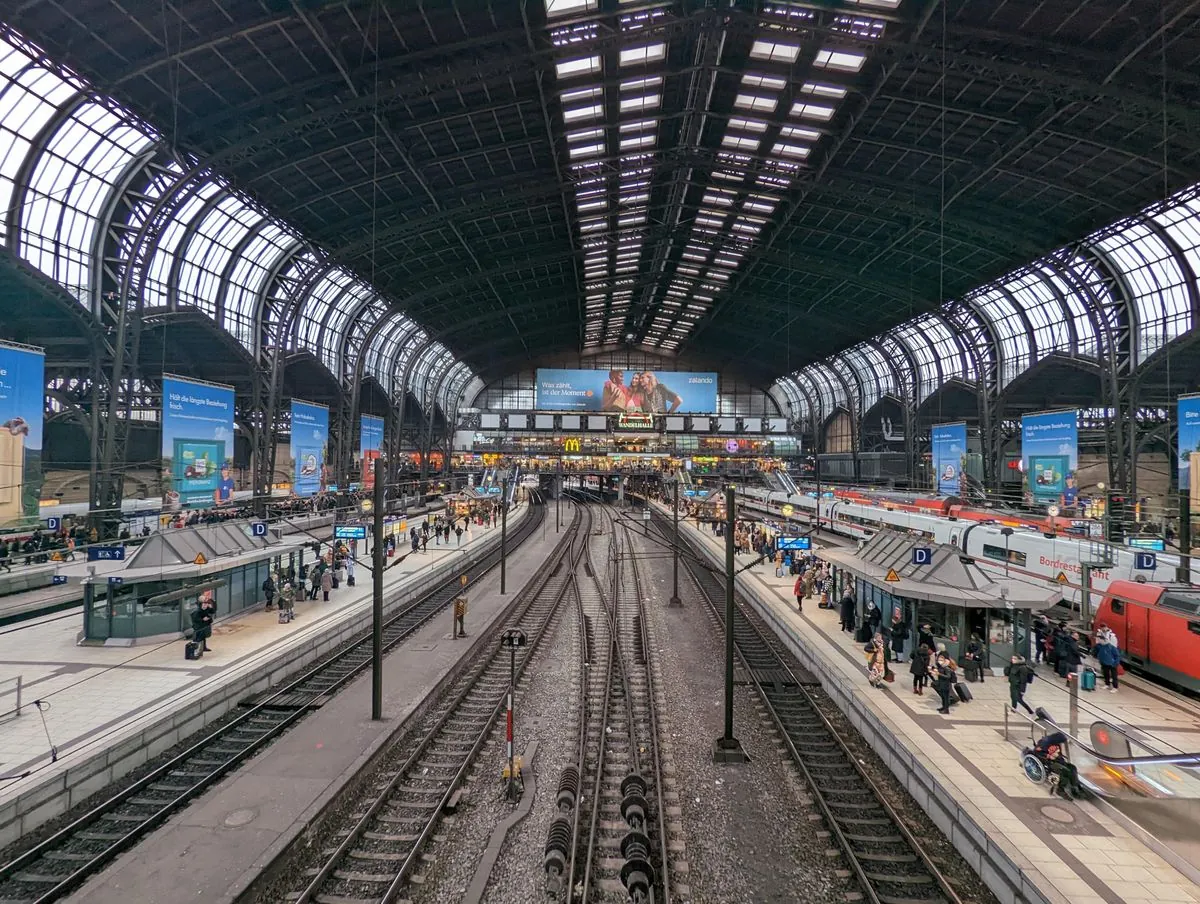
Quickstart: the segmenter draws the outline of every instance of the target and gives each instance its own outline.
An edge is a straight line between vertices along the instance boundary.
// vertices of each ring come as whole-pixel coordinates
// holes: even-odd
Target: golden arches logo
[[[577,438],[567,438],[563,440],[563,452],[573,452],[577,453],[581,451],[581,441]]]

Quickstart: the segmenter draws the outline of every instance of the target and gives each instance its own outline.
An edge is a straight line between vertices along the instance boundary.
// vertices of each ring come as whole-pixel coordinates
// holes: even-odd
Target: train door
[[[1141,661],[1149,661],[1149,643],[1148,624],[1149,608],[1144,606],[1126,603],[1122,605],[1125,610],[1125,624],[1126,628],[1125,639],[1127,654]]]

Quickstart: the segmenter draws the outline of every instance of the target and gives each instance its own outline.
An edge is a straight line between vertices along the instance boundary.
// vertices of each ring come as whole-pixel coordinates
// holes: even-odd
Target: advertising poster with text
[[[291,438],[290,447],[292,462],[293,491],[295,495],[305,497],[312,496],[325,489],[329,422],[329,410],[326,406],[294,399],[291,403]]]
[[[374,461],[379,455],[383,443],[385,424],[384,418],[370,415],[362,415],[360,419],[360,448],[361,480],[364,490],[371,490],[374,485]]]
[[[1178,425],[1178,485],[1181,492],[1188,492],[1193,516],[1200,514],[1200,395],[1179,396],[1177,403]]]
[[[232,387],[189,380],[173,376],[163,376],[162,444],[161,449],[163,474],[164,510],[175,511],[185,507],[202,508],[229,503],[233,500],[234,484],[233,476],[235,391]]]
[[[1076,503],[1078,492],[1076,473],[1078,465],[1078,442],[1077,409],[1022,415],[1021,429],[1022,443],[1021,452],[1027,498],[1035,504],[1053,504],[1072,508]]]
[[[0,344],[0,524],[15,522],[27,517],[37,518],[43,479],[42,459],[45,385],[44,376],[44,353],[39,349]]]
[[[935,490],[938,495],[949,496],[958,496],[961,492],[962,475],[966,464],[967,450],[967,426],[965,422],[937,424],[932,427],[931,448],[933,466],[935,475]]]
[[[681,413],[715,413],[717,409],[718,374],[706,372],[667,371],[538,369],[536,407],[548,411],[585,411],[658,414]]]

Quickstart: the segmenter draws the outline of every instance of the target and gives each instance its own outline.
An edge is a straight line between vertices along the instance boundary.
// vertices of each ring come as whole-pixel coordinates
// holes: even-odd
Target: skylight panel
[[[546,17],[551,18],[594,10],[597,4],[597,0],[546,0]]]
[[[666,55],[666,44],[661,42],[622,49],[619,54],[619,63],[622,67],[626,66],[643,65],[664,60]]]
[[[875,40],[879,39],[884,33],[885,24],[882,20],[866,16],[840,15],[835,18],[832,26],[832,30],[860,38]]]
[[[865,62],[865,54],[852,51],[842,50],[824,49],[819,51],[813,64],[822,68],[850,72],[856,72],[860,71]]]
[[[833,116],[836,108],[820,104],[798,102],[794,104],[790,112],[792,116],[811,119],[821,121],[829,121]]]
[[[659,76],[652,76],[641,78],[620,81],[620,91],[625,92],[640,91],[644,92],[648,89],[659,87],[663,82],[663,77]]]
[[[603,89],[598,86],[593,87],[581,88],[563,92],[560,97],[563,103],[572,103],[578,101],[596,98],[602,95]]]
[[[649,217],[646,213],[638,213],[625,216],[618,217],[618,226],[623,227],[631,225],[637,225],[645,223]]]
[[[764,40],[757,40],[753,43],[750,53],[752,58],[761,60],[791,64],[797,60],[800,46]]]
[[[707,226],[717,229],[721,228],[724,222],[724,218],[716,218],[704,216],[697,216],[695,220],[696,225]]]
[[[777,91],[783,90],[787,84],[786,80],[780,78],[758,74],[745,74],[742,78],[742,85],[748,88],[758,88]]]
[[[603,153],[605,147],[601,142],[595,144],[574,146],[569,148],[569,154],[574,159],[589,156],[594,156]]]
[[[732,191],[724,189],[710,188],[705,193],[702,200],[702,204],[732,205],[735,195]]]
[[[624,134],[649,130],[656,126],[658,120],[650,119],[643,119],[624,123],[620,125],[620,132]]]
[[[750,132],[759,133],[765,132],[768,124],[764,121],[760,120],[750,120],[736,117],[728,120],[728,128],[733,129]]]
[[[726,134],[722,140],[722,145],[737,150],[745,150],[754,151],[758,149],[762,139],[753,137],[734,134]]]
[[[559,79],[566,79],[599,73],[601,69],[600,55],[598,55],[561,61],[556,64],[556,74]]]
[[[591,129],[578,130],[571,132],[567,132],[565,136],[568,142],[574,142],[597,139],[602,137],[604,133],[603,128],[589,128]]]
[[[599,198],[597,199],[588,201],[584,203],[577,204],[578,210],[582,212],[596,210],[605,208],[607,205],[607,198]]]
[[[811,148],[804,146],[791,144],[784,142],[777,142],[772,149],[773,155],[802,159],[807,158],[811,152]]]
[[[647,202],[649,198],[649,194],[644,192],[630,195],[624,195],[620,196],[619,201],[621,205],[629,206]]]
[[[646,94],[626,97],[622,97],[619,105],[621,113],[630,112],[647,112],[655,109],[660,105],[661,99],[661,94]]]
[[[821,137],[821,133],[813,129],[803,127],[791,126],[784,126],[780,128],[779,133],[781,137],[806,141],[816,141]]]
[[[901,0],[845,0],[848,4],[869,7],[885,9],[896,9],[900,6]]]
[[[777,205],[776,202],[770,202],[748,201],[743,204],[743,209],[761,213],[772,213]]]
[[[655,137],[653,133],[649,133],[627,137],[620,140],[620,150],[624,151],[630,149],[634,149],[653,145],[655,141]]]
[[[761,112],[769,112],[774,110],[778,103],[778,98],[769,96],[750,94],[738,94],[735,100],[735,106],[741,108]]]
[[[599,104],[595,104],[576,108],[564,109],[563,115],[565,122],[570,123],[583,120],[597,118],[601,116],[604,108]]]
[[[842,99],[846,97],[849,90],[841,86],[825,83],[814,82],[804,83],[800,90],[800,93],[824,98],[837,99]]]

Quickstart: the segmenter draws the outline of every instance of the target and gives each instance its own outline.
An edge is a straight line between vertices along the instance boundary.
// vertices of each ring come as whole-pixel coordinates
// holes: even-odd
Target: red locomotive
[[[1117,636],[1125,663],[1136,669],[1192,691],[1200,691],[1200,589],[1184,584],[1159,584],[1120,580],[1114,580],[1109,585],[1097,612],[1095,623],[1108,625]]]

